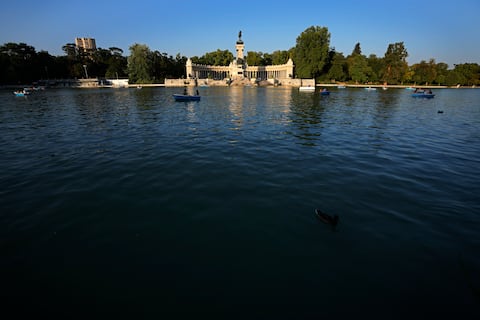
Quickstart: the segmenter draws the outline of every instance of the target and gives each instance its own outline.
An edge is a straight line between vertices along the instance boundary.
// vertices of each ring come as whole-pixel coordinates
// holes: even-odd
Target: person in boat
[[[199,92],[197,88],[196,93],[196,95],[199,96]]]
[[[427,92],[427,94],[432,94],[432,92],[430,88]]]
[[[187,95],[188,93],[187,94],[187,89],[185,86],[184,90],[183,95]]]
[[[328,89],[324,88],[323,87],[322,92],[327,92],[327,90]]]

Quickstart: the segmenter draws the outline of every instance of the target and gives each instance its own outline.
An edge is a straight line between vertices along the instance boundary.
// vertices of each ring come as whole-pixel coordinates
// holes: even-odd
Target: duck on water
[[[331,225],[333,229],[334,228],[337,226],[339,218],[339,216],[335,214],[333,216],[323,212],[319,209],[317,209],[319,208],[315,209],[315,212],[320,221],[321,221],[326,224]]]

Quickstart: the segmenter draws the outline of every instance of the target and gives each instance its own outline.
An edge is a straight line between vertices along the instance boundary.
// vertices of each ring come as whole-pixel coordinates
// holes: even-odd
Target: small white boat
[[[313,86],[301,86],[300,88],[299,86],[299,91],[315,91],[315,87]]]
[[[378,89],[374,87],[373,87],[365,87],[365,90],[372,91],[374,91]]]

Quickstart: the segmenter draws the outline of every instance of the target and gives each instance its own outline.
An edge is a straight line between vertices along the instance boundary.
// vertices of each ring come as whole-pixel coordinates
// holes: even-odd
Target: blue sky
[[[98,47],[107,48],[114,46],[123,49],[125,56],[129,54],[128,47],[135,43],[147,44],[150,49],[168,53],[174,56],[178,53],[187,57],[198,56],[219,49],[233,52],[238,33],[241,29],[246,51],[272,52],[276,50],[287,50],[295,45],[297,37],[310,26],[327,27],[331,35],[330,45],[346,56],[351,53],[356,43],[360,43],[363,55],[375,54],[382,58],[390,43],[403,41],[409,54],[407,59],[410,64],[433,58],[438,62],[444,62],[450,65],[469,62],[480,63],[480,20],[478,16],[480,9],[480,0],[459,0],[446,3],[436,0],[413,1],[409,0],[395,1],[362,0],[322,1],[243,0],[235,1],[149,0],[145,1],[103,0],[60,1],[56,0],[24,0],[20,2],[9,1],[3,4],[0,13],[0,44],[11,42],[24,42],[35,47],[36,51],[45,50],[54,55],[63,55],[61,48],[65,43],[73,43],[75,37],[94,37]]]

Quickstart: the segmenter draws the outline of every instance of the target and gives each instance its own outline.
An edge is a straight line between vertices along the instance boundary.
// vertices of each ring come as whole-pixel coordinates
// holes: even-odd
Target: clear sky
[[[234,45],[241,29],[246,51],[258,51],[270,53],[276,50],[287,50],[296,45],[296,38],[306,29],[311,26],[327,27],[331,35],[330,45],[346,56],[351,53],[356,43],[360,43],[363,54],[383,57],[389,44],[403,41],[409,54],[408,63],[412,64],[433,58],[438,62],[445,62],[451,67],[459,63],[480,63],[480,0],[465,0],[447,1],[429,0],[417,1],[359,0],[323,1],[241,0],[237,1],[199,0],[137,0],[82,0],[76,1],[62,0],[24,0],[20,1],[4,1],[0,8],[0,44],[11,42],[24,42],[35,47],[36,51],[45,50],[54,55],[64,55],[61,47],[67,43],[73,43],[75,37],[91,37],[96,39],[97,48],[120,47],[128,56],[130,46],[135,43],[145,44],[152,50],[157,50],[174,56],[178,53],[187,57],[199,56],[217,49],[235,51]]]

